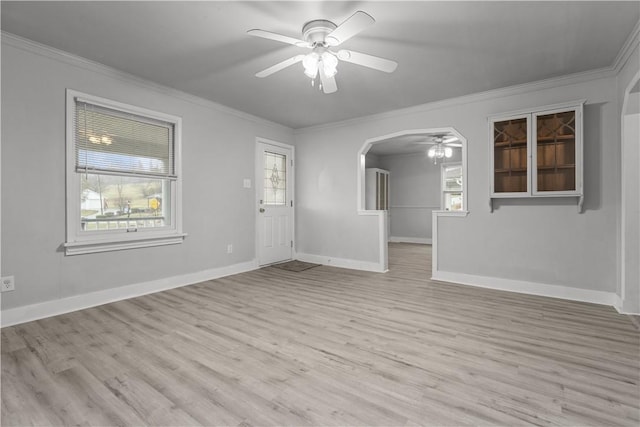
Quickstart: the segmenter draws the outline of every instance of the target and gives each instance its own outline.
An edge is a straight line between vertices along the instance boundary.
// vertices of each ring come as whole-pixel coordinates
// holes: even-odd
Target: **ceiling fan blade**
[[[337,91],[337,86],[334,75],[330,77],[326,75],[324,71],[324,67],[319,67],[319,71],[322,87],[323,93],[328,94],[333,93]]]
[[[287,36],[258,29],[253,29],[246,32],[252,36],[264,38],[277,41],[284,43],[290,44],[301,47],[311,47],[311,45],[307,42]]]
[[[354,51],[346,50],[341,50],[337,52],[338,58],[343,61],[375,69],[381,71],[389,73],[393,72],[397,67],[397,62],[390,60]]]
[[[350,17],[336,28],[329,34],[325,38],[325,40],[329,46],[336,46],[344,42],[365,29],[369,26],[375,23],[375,19],[363,11],[357,11]]]
[[[305,55],[297,55],[272,66],[266,69],[256,73],[256,77],[263,78],[290,66],[302,61]]]
[[[445,145],[451,147],[462,147],[462,144],[460,143],[442,143]]]
[[[458,141],[458,138],[454,136],[451,136],[443,140],[444,143],[449,143],[453,142]]]

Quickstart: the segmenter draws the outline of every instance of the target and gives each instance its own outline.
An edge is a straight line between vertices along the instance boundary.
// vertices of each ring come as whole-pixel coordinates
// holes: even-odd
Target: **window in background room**
[[[66,254],[83,253],[176,243],[181,242],[179,190],[180,185],[179,166],[180,119],[175,117],[68,90],[67,123],[67,237]]]
[[[462,166],[459,162],[454,164],[442,164],[441,169],[442,197],[442,210],[451,211],[461,211],[464,209],[463,202],[463,191]]]

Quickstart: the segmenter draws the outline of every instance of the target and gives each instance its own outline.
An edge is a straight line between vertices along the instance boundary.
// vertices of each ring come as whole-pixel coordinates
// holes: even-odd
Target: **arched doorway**
[[[412,129],[367,139],[358,153],[358,173],[357,177],[358,193],[357,207],[359,215],[378,215],[381,270],[385,271],[388,267],[388,242],[423,243],[437,245],[433,239],[436,233],[432,228],[436,214],[454,214],[467,209],[467,139],[455,129],[450,127],[438,128]],[[371,173],[373,169],[386,173],[390,182],[390,198],[387,208],[372,207],[367,201],[367,171]],[[418,181],[412,176],[414,182],[410,183],[407,174],[398,175],[394,170],[405,172],[404,168],[424,168],[431,169],[429,179],[425,180],[424,169],[419,173]],[[416,181],[422,182],[422,186],[432,185],[431,194],[427,197],[422,195],[423,189],[417,190]],[[447,182],[447,174],[457,174],[450,181],[458,186],[454,188],[447,188],[443,183]],[[372,156],[386,160],[380,162],[370,160]],[[438,256],[434,252],[433,260]]]

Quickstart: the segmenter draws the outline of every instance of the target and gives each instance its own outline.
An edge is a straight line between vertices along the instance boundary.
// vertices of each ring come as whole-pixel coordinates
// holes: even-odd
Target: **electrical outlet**
[[[15,290],[15,280],[14,276],[7,276],[1,278],[1,285],[0,292],[6,292]]]
[[[227,253],[230,254],[233,252],[233,246],[232,244],[228,244],[227,247]]]

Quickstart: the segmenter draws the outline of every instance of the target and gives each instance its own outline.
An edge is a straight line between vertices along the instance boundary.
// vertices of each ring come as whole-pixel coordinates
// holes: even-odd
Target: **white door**
[[[292,259],[293,247],[293,183],[292,179],[294,175],[292,171],[293,166],[292,147],[274,142],[257,141],[257,155],[256,188],[258,201],[257,224],[258,258],[259,265],[266,265]]]

